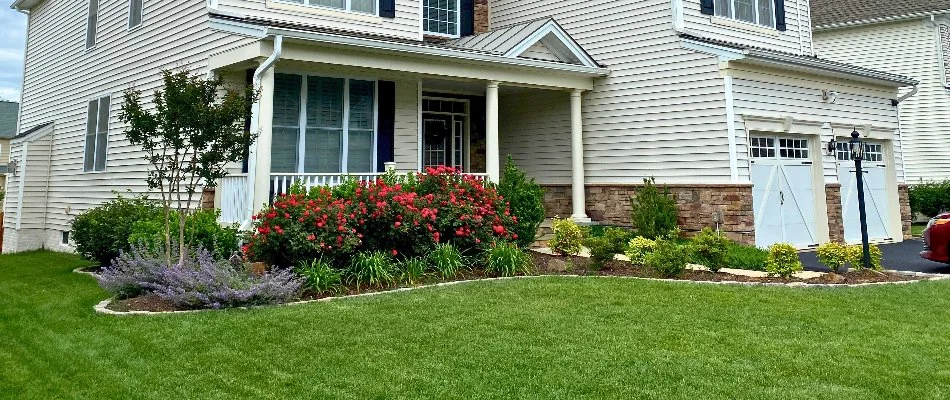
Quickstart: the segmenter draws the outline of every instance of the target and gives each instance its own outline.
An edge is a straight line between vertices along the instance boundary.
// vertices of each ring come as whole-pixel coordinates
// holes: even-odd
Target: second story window
[[[99,4],[99,0],[89,0],[89,4],[87,21],[86,40],[86,49],[88,50],[96,46]]]
[[[128,26],[130,30],[137,27],[142,23],[144,16],[144,0],[129,0],[129,13]]]
[[[459,4],[459,0],[423,0],[423,11],[424,19],[423,24],[425,33],[448,36],[459,36],[459,17],[460,13]]]
[[[774,0],[715,0],[715,12],[717,16],[739,20],[768,27],[776,27],[775,18],[775,7]]]
[[[84,158],[84,171],[104,171],[106,166],[106,160],[108,141],[110,109],[111,100],[109,96],[99,98],[88,101]]]
[[[319,7],[331,8],[358,12],[365,13],[374,14],[376,13],[375,4],[377,0],[284,0],[288,2]]]

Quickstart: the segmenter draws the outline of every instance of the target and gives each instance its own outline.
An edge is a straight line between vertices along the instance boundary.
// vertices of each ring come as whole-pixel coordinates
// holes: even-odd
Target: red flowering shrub
[[[511,214],[507,204],[494,188],[485,186],[475,178],[462,175],[453,167],[428,168],[425,174],[419,174],[397,182],[393,179],[381,179],[349,186],[346,190],[317,188],[306,194],[295,193],[278,197],[271,208],[255,216],[255,229],[244,248],[247,258],[282,266],[293,266],[299,262],[319,258],[346,259],[358,251],[380,250],[403,256],[426,254],[435,244],[449,242],[463,250],[470,250],[497,240],[515,240],[518,236],[511,231],[518,219]]]

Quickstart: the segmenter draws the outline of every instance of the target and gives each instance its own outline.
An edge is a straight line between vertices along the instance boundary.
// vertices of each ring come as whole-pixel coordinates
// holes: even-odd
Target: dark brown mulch
[[[849,284],[878,283],[912,281],[922,280],[924,278],[889,272],[881,272],[869,270],[856,271],[852,270],[844,273],[832,275],[833,274],[827,274],[817,278],[813,278],[805,281],[806,283],[815,284]]]
[[[108,305],[108,309],[119,312],[138,311],[160,312],[175,311],[181,311],[174,304],[162,299],[156,295],[152,294],[148,294],[142,296],[126,299],[114,301]]]

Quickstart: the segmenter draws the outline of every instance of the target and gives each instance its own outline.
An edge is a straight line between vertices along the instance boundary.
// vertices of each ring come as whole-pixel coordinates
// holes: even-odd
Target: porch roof
[[[507,26],[476,35],[463,37],[447,43],[448,46],[485,51],[510,57],[520,57],[527,49],[536,44],[540,43],[554,53],[561,62],[596,67],[601,67],[585,49],[577,42],[552,18],[543,18],[524,23]]]
[[[210,65],[214,69],[270,55],[268,37],[283,36],[286,49],[282,58],[358,67],[375,68],[430,75],[483,80],[494,80],[530,86],[556,87],[591,90],[594,78],[607,76],[610,71],[596,64],[584,53],[576,60],[566,57],[567,62],[561,62],[519,57],[520,53],[503,54],[497,51],[449,42],[429,42],[269,20],[254,17],[211,14],[211,27],[219,31],[261,39],[256,42],[229,49],[211,56]],[[536,33],[546,33],[541,37],[536,37],[536,42],[557,31],[555,25],[547,24],[544,31],[535,28]],[[287,51],[287,42],[302,44],[317,44],[321,45]],[[564,43],[562,49],[571,47]],[[524,42],[533,38],[525,38]]]

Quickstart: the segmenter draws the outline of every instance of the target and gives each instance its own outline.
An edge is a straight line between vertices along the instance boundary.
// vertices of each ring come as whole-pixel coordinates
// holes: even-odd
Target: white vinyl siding
[[[128,23],[129,29],[137,28],[143,22],[144,16],[144,0],[129,0],[129,18]]]
[[[929,18],[898,22],[859,26],[845,29],[823,30],[815,32],[817,53],[820,57],[911,77],[920,81],[918,93],[900,104],[901,134],[903,141],[903,163],[905,167],[907,183],[912,184],[924,181],[950,179],[950,158],[943,156],[950,153],[950,143],[947,139],[947,133],[950,129],[950,93],[945,87],[945,64],[941,59],[942,39],[938,28],[930,24]],[[911,88],[904,88],[901,93],[907,93]]]
[[[111,98],[107,96],[89,101],[87,108],[86,135],[84,155],[84,171],[88,172],[93,171],[104,171],[106,165],[109,130],[110,108]]]
[[[376,85],[374,81],[287,74],[276,74],[275,79],[272,160],[272,173],[363,173],[375,171],[376,115]]]
[[[771,27],[775,27],[775,17],[774,0],[715,0],[715,11],[716,15],[741,21]]]
[[[458,32],[460,13],[460,0],[423,0],[423,25],[426,33],[451,36],[457,36]]]
[[[376,13],[375,0],[280,0],[282,1],[290,3],[302,4],[310,6],[344,10],[372,14]]]
[[[304,5],[301,1],[291,2],[280,0],[218,0],[218,9],[223,12],[236,13],[266,19],[319,27],[420,40],[422,39],[422,0],[395,0],[395,18],[384,18],[376,16],[377,10],[371,14]],[[375,7],[377,0],[366,0]]]
[[[85,44],[87,50],[95,47],[97,40],[99,5],[99,0],[89,0],[88,6]]]
[[[768,27],[735,21],[731,18],[718,15],[713,16],[702,14],[701,9],[701,0],[682,0],[684,7],[684,27],[694,35],[746,45],[799,54],[811,55],[812,51],[811,24],[809,1],[785,0],[785,12],[787,31],[781,31],[774,29],[774,7],[770,15],[772,20]],[[760,6],[758,14],[764,14],[762,2],[768,0],[717,0],[716,5],[716,14],[720,13],[718,3],[735,2],[754,3]],[[665,6],[669,9],[669,1]]]

